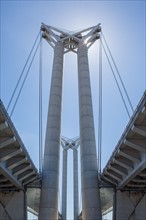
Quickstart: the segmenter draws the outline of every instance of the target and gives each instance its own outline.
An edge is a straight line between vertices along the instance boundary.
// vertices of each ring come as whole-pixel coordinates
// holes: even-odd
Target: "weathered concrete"
[[[80,125],[80,140],[81,162],[81,174],[82,196],[82,216],[83,220],[89,220],[93,219],[100,220],[102,219],[101,214],[100,195],[98,185],[97,156],[96,151],[95,136],[93,116],[93,112],[91,94],[90,82],[89,71],[87,49],[86,45],[81,41],[78,48],[78,65],[79,99],[79,103]]]
[[[27,220],[27,211],[26,198],[26,194],[25,192],[21,190],[21,191],[3,192],[0,193],[0,220]]]
[[[62,220],[66,220],[67,210],[67,150],[69,149],[64,149],[63,152],[63,166],[62,170],[63,168],[62,175]]]
[[[116,210],[113,210],[115,218],[114,220],[137,220],[137,219],[141,220],[145,220],[146,218],[146,194],[144,191],[140,192],[136,191],[123,191],[118,190],[116,194]]]
[[[73,149],[73,167],[74,183],[74,220],[78,220],[79,212],[79,201],[78,196],[79,198],[78,193],[78,153],[77,149]]]
[[[54,58],[52,76],[49,105],[48,114],[46,133],[45,147],[44,156],[44,162],[42,172],[42,184],[39,215],[39,220],[57,220],[58,216],[58,202],[59,180],[59,156],[60,150],[59,152],[60,147],[61,119],[61,115],[62,93],[62,89],[63,67],[63,54],[64,48],[62,42],[57,42],[54,51]]]

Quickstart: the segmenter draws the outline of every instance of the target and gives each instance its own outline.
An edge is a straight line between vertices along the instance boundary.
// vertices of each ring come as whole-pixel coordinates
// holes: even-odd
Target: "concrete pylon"
[[[74,220],[78,220],[79,210],[79,201],[78,196],[79,198],[78,191],[78,150],[76,148],[72,148],[73,150],[73,170],[74,186]]]
[[[81,171],[82,193],[82,202],[83,212],[82,219],[85,220],[102,220],[101,213],[98,182],[97,158],[94,129],[92,104],[90,83],[88,62],[88,58],[87,54],[88,48],[92,46],[96,40],[100,38],[99,32],[101,31],[100,24],[85,29],[80,31],[74,32],[59,29],[48,25],[42,24],[41,30],[43,31],[43,36],[53,49],[55,48],[54,60],[52,78],[47,126],[44,159],[43,172],[42,189],[41,196],[39,220],[57,220],[58,206],[58,185],[59,163],[59,152],[60,134],[61,112],[62,90],[62,82],[63,60],[63,53],[74,52],[78,57],[78,69],[79,91],[79,100],[80,122],[80,136],[81,158]],[[77,153],[75,150],[74,153],[74,218],[77,219],[78,211],[78,190],[77,163]],[[72,140],[68,140],[69,148],[74,149]],[[66,213],[65,207],[63,212]],[[67,204],[65,200],[63,204]],[[64,199],[66,200],[66,195]],[[64,186],[64,188],[68,186]]]
[[[39,215],[39,220],[58,220],[58,202],[59,180],[59,156],[60,150],[61,116],[62,93],[63,64],[63,59],[64,47],[62,42],[57,42],[55,46],[54,52],[54,56],[52,76],[50,94],[48,114],[46,133],[45,145],[44,156],[44,161],[42,171],[42,184]]]
[[[89,72],[88,57],[87,53],[88,51],[87,47],[83,41],[80,41],[78,48],[78,71],[79,103],[80,125],[80,140],[81,162],[81,176],[82,198],[82,220],[101,220],[102,218],[101,214],[100,199],[100,195],[98,185],[98,179],[97,158],[95,138],[95,134],[93,116],[93,111],[91,95],[90,81]]]
[[[67,152],[70,148],[71,149],[73,150],[73,178],[74,182],[73,187],[74,194],[73,198],[74,204],[74,220],[77,220],[78,218],[79,212],[79,208],[78,191],[78,153],[77,149],[79,146],[79,138],[78,138],[74,140],[70,139],[66,139],[66,141],[63,137],[61,140],[61,144],[63,148],[63,163],[62,180],[62,220],[67,220]]]
[[[62,175],[62,220],[66,220],[67,219],[66,215],[67,217],[67,152],[68,148],[66,148],[66,147],[62,145],[63,147],[63,166],[62,170],[63,168]]]
[[[12,191],[0,192],[0,220],[26,220],[27,218],[27,204],[26,191],[21,190],[19,191]]]

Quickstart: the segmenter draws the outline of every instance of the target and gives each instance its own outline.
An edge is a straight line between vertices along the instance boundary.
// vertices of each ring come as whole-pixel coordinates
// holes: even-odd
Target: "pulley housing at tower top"
[[[45,38],[52,48],[56,48],[55,47],[56,42],[61,41],[64,45],[64,49],[65,47],[64,53],[70,52],[71,51],[77,53],[77,49],[80,42],[86,44],[87,48],[91,47],[94,42],[101,37],[100,36],[101,29],[100,22],[98,25],[87,28],[80,31],[73,31],[75,32],[64,30],[65,29],[56,28],[51,26],[45,25],[47,24],[42,23],[41,28],[42,33],[42,37]]]

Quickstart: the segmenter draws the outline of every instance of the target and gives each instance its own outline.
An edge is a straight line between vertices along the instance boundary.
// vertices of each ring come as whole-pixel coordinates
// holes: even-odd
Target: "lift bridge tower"
[[[61,117],[62,95],[63,69],[63,58],[65,53],[69,52],[73,52],[77,55],[78,61],[78,81],[79,113],[80,135],[80,144],[81,176],[82,209],[82,220],[102,220],[99,189],[98,186],[97,159],[93,113],[91,89],[89,73],[88,56],[88,50],[100,36],[101,29],[100,24],[77,32],[68,32],[43,24],[41,28],[43,36],[54,50],[54,56],[52,74],[49,103],[46,133],[44,156],[44,162],[42,170],[42,184],[39,215],[39,220],[58,220],[58,203],[59,181],[59,157],[61,142]],[[62,219],[66,220],[66,178],[65,171],[67,164],[62,168],[64,169],[63,182],[63,193],[64,197],[62,203],[63,210],[62,211]],[[74,206],[74,218],[77,220],[79,213],[77,213],[78,207]],[[74,181],[74,189],[79,186],[75,181],[77,181],[77,176]],[[74,198],[74,204],[78,204],[77,195]],[[64,163],[65,165],[67,156],[64,152]],[[77,157],[75,155],[75,163]],[[75,193],[78,193],[77,189]]]

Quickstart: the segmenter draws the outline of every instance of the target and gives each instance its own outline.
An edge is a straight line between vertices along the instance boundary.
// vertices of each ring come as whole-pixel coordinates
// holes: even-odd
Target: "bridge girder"
[[[111,183],[116,186],[117,189],[129,188],[130,189],[139,189],[143,190],[146,186],[146,180],[145,176],[146,170],[146,92],[145,92],[131,119],[124,132],[109,160],[103,171],[102,175],[102,179],[103,179]]]
[[[0,101],[0,138],[1,136],[0,143],[0,189],[1,191],[15,189],[24,189],[25,186],[29,183],[36,179],[40,179],[38,172],[29,155],[16,130],[3,104],[1,100]]]

